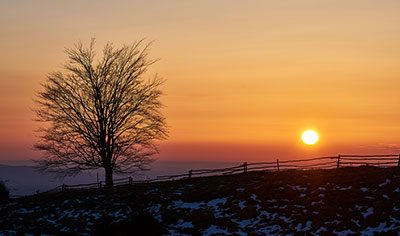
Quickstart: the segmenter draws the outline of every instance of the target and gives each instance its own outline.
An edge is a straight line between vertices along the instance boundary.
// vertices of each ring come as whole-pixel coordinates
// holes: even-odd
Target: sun
[[[319,139],[319,136],[317,132],[313,130],[307,130],[303,132],[301,138],[304,143],[308,145],[313,145],[317,143]]]

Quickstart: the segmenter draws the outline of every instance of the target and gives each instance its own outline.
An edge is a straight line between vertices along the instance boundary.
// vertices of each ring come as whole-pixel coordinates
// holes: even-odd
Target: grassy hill
[[[320,235],[370,235],[386,233],[396,235],[400,230],[400,168],[357,167],[326,170],[266,172],[252,172],[244,174],[198,178],[194,179],[116,187],[111,189],[76,191],[48,194],[40,194],[17,199],[0,206],[0,233],[12,235],[23,233],[66,234],[84,234],[145,235],[219,235],[223,234],[244,235],[291,235],[295,234]]]

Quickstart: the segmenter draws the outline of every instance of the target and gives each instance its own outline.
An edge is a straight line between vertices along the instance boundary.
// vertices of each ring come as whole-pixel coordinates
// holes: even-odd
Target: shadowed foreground
[[[298,232],[318,235],[326,233],[341,235],[372,235],[378,233],[397,233],[400,229],[400,170],[396,168],[357,167],[326,170],[294,171],[285,171],[272,173],[258,172],[227,176],[197,178],[190,180],[184,180],[129,186],[116,187],[112,189],[78,191],[53,194],[43,194],[17,199],[0,207],[0,232],[12,235],[18,233],[42,233],[55,234],[61,232],[87,234],[117,234],[146,233],[146,235],[175,235],[179,234],[194,235],[232,234],[243,235],[250,233],[257,235],[289,234]]]

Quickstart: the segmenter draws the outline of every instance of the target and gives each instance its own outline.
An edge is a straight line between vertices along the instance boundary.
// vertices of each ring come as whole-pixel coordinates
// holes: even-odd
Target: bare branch
[[[49,74],[46,83],[42,84],[43,90],[37,93],[35,113],[38,121],[46,123],[46,127],[38,130],[40,141],[35,145],[35,149],[43,153],[43,159],[37,162],[39,170],[46,172],[72,175],[84,170],[104,168],[106,172],[106,182],[112,185],[112,172],[129,172],[148,169],[152,160],[152,155],[159,152],[153,141],[167,138],[167,132],[165,118],[161,112],[162,105],[160,101],[161,92],[159,88],[164,81],[156,77],[147,81],[143,77],[148,67],[156,61],[147,59],[149,44],[143,46],[143,39],[128,46],[116,48],[110,43],[106,44],[102,51],[102,55],[96,63],[95,39],[93,39],[87,48],[80,41],[72,48],[65,48],[68,59],[63,71]]]

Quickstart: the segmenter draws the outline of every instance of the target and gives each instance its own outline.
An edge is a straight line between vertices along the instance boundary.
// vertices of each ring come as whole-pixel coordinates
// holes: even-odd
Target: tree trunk
[[[113,186],[113,172],[111,167],[104,167],[105,171],[105,176],[106,186]]]

